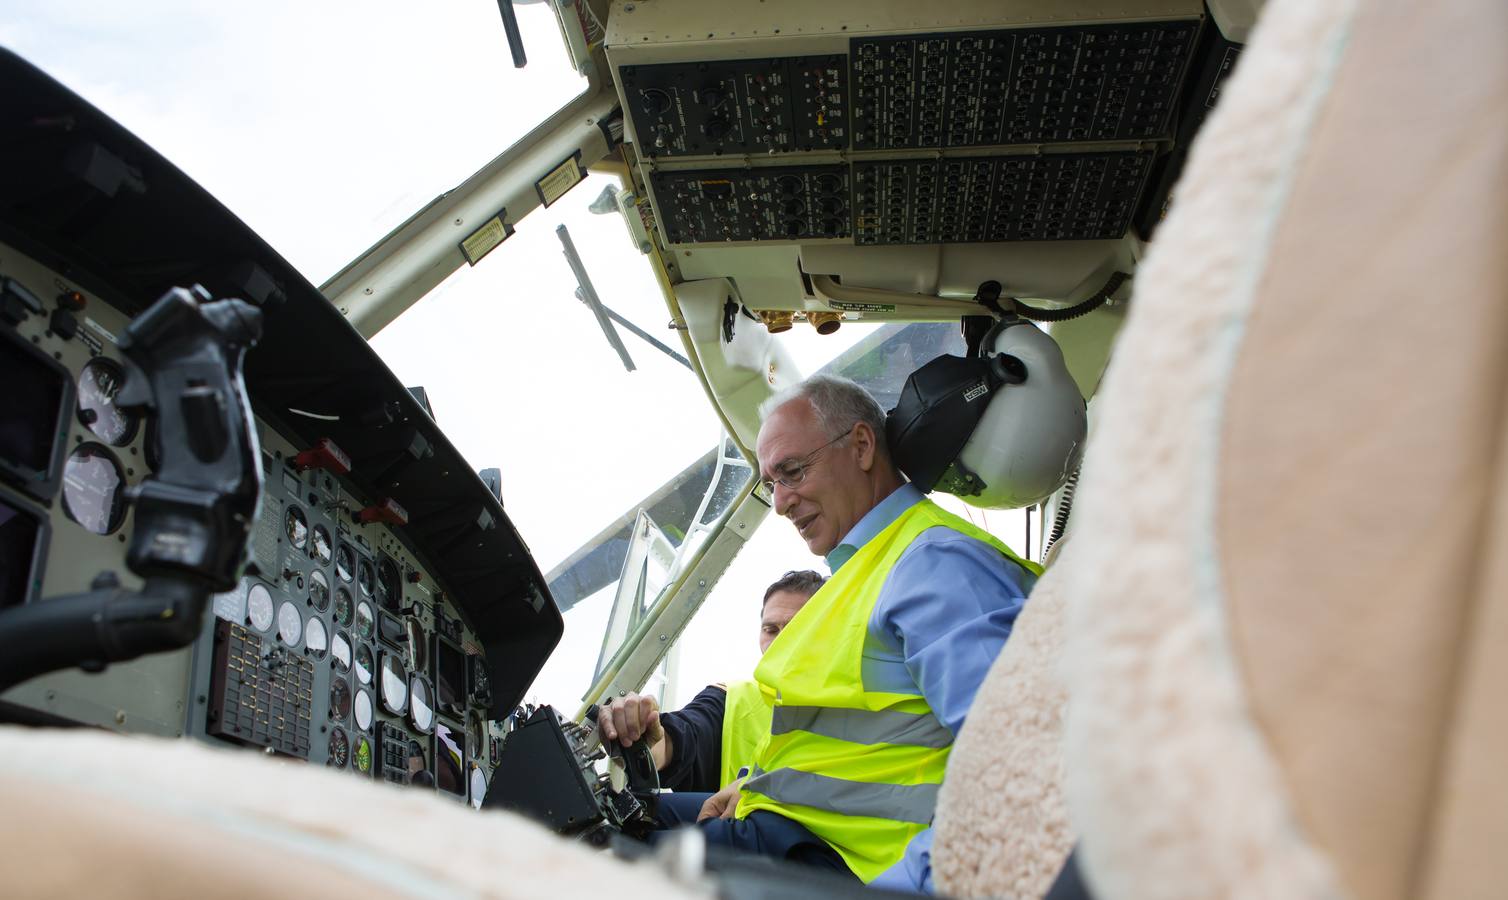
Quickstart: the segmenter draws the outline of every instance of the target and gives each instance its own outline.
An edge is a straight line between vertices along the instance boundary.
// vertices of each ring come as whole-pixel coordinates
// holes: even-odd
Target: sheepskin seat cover
[[[1508,79],[1508,5],[1498,0],[1445,0],[1429,5],[1359,0],[1272,0],[1195,147],[1168,217],[1137,276],[1132,309],[1104,382],[1075,507],[1075,552],[1053,574],[1066,603],[1064,741],[1070,814],[1090,885],[1104,898],[1413,898],[1502,896],[1508,884],[1508,818],[1505,599],[1508,358]]]
[[[671,882],[656,867],[628,864],[564,839],[512,814],[477,811],[435,795],[359,779],[351,774],[188,741],[124,736],[92,730],[62,731],[0,727],[0,793],[6,814],[0,817],[0,862],[5,896],[32,898],[187,898],[313,896],[377,898],[400,897],[623,897],[688,900],[712,895]]]

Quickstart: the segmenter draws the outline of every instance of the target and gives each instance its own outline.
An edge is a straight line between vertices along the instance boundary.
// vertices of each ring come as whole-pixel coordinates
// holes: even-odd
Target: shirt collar
[[[862,517],[859,521],[825,557],[831,572],[836,573],[858,550],[892,523],[902,514],[924,498],[922,492],[909,482],[894,491]]]

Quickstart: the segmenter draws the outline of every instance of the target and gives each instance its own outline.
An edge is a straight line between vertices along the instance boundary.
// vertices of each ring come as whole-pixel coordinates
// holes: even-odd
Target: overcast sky
[[[271,0],[239,5],[170,0],[135,5],[99,0],[0,1],[0,44],[33,62],[131,129],[206,187],[317,286],[439,193],[462,181],[585,87],[567,64],[553,16],[544,4],[518,7],[530,63],[513,70],[495,5],[477,0],[322,2]],[[719,423],[691,373],[626,333],[622,336],[639,369],[628,374],[579,301],[553,229],[566,223],[604,302],[674,346],[664,300],[619,217],[590,215],[585,208],[608,181],[595,174],[550,208],[529,215],[510,239],[475,268],[463,268],[372,340],[374,347],[404,383],[428,389],[438,423],[474,468],[501,467],[505,507],[545,571],[715,444]],[[757,658],[759,600],[766,585],[790,568],[822,568],[787,522],[771,516],[732,566],[684,639],[675,706],[710,682],[747,678]],[[596,663],[610,592],[605,591],[569,612],[562,645],[528,695],[574,713]],[[813,371],[866,333],[851,323],[829,338],[799,328],[783,340],[802,372]],[[987,523],[1020,550],[1020,513],[994,513]]]

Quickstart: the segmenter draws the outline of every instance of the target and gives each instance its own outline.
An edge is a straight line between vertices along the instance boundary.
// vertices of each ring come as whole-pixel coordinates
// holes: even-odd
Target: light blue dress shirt
[[[901,555],[884,583],[868,625],[861,674],[866,691],[921,693],[936,716],[956,736],[991,665],[999,654],[1035,581],[1035,576],[986,543],[941,526],[924,531]],[[915,486],[906,483],[866,514],[826,557],[834,574],[865,544],[925,497]],[[933,830],[929,827],[912,839],[902,860],[871,883],[891,890],[932,891],[930,856]]]

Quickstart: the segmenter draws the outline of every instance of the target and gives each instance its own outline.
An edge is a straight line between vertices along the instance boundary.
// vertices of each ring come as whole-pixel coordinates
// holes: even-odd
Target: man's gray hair
[[[879,450],[888,457],[885,439],[885,414],[878,403],[868,391],[854,381],[839,376],[815,374],[800,383],[777,393],[762,403],[759,408],[762,421],[778,408],[796,399],[805,399],[811,404],[822,430],[830,438],[846,432],[859,422],[867,423],[875,433]]]

